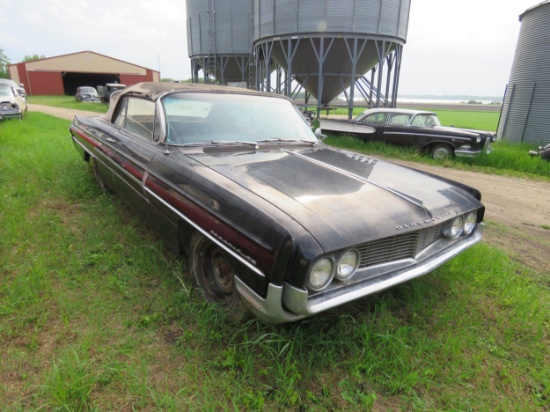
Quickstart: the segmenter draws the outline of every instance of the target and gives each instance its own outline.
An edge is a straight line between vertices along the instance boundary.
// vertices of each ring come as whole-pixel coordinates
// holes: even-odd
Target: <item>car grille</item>
[[[418,253],[437,240],[442,236],[442,225],[437,225],[416,231],[365,243],[356,248],[360,255],[360,261],[359,268],[364,268],[380,264],[392,262],[403,259],[414,258]]]

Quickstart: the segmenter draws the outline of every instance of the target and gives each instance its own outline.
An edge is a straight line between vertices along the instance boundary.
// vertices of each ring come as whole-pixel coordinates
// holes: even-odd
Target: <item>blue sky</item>
[[[162,77],[187,80],[191,75],[186,36],[186,8],[184,0],[0,0],[0,46],[13,64],[21,61],[25,55],[39,54],[48,57],[89,50],[160,71]],[[527,9],[541,2],[536,0],[412,0],[409,28],[402,65],[399,94],[503,96],[509,76],[521,24],[517,17]]]

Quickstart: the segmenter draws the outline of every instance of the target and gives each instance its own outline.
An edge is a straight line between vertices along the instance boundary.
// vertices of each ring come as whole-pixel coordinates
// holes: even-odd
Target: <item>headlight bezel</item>
[[[462,233],[464,228],[464,220],[463,215],[457,215],[448,221],[444,224],[442,233],[445,238],[452,239],[458,239]]]
[[[477,210],[474,210],[465,215],[463,227],[463,235],[468,236],[474,232],[477,224]]]
[[[341,254],[336,262],[335,271],[335,278],[341,282],[345,282],[349,280],[353,277],[356,272],[360,262],[360,255],[357,250],[352,248],[345,251]],[[346,266],[345,273],[341,273],[342,265],[344,260],[349,258],[353,259],[346,263],[344,262]]]
[[[309,271],[307,279],[307,287],[309,291],[318,292],[324,290],[332,281],[334,277],[335,271],[335,263],[332,258],[327,256],[323,256],[315,261],[312,265]],[[317,282],[313,285],[312,281],[315,277],[316,269],[322,269],[317,267],[323,264],[330,264],[330,270],[323,270],[325,277],[324,282]]]

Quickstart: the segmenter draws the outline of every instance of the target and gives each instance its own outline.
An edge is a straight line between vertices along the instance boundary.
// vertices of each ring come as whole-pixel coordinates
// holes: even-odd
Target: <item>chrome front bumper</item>
[[[236,278],[237,289],[249,310],[262,320],[272,323],[282,323],[295,321],[344,304],[363,297],[373,294],[428,273],[481,240],[484,226],[480,224],[474,234],[455,243],[451,247],[442,250],[415,264],[378,276],[372,277],[358,283],[343,287],[309,298],[309,292],[304,288],[298,288],[285,282],[283,285],[269,284],[266,298],[262,298],[251,289],[240,279]]]

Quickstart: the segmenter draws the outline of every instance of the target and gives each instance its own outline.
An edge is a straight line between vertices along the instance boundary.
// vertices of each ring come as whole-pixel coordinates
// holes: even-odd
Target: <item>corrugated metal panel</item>
[[[120,83],[127,85],[131,85],[142,82],[153,81],[153,79],[151,73],[148,74],[150,75],[141,75],[121,74],[120,77]]]
[[[223,55],[250,54],[252,47],[252,0],[186,0],[188,40],[188,53],[190,58],[203,55]],[[214,13],[210,12],[213,8]]]
[[[410,4],[410,0],[331,0],[327,1],[311,0],[254,0],[255,26],[253,41],[272,36],[279,36],[300,35],[312,33],[332,33],[362,35],[374,35],[397,36],[401,42],[406,41]]]
[[[32,61],[26,63],[26,69],[28,72],[37,71],[52,71],[75,72],[114,73],[127,73],[143,75],[146,73],[146,68],[129,63],[90,51],[81,52]]]
[[[509,88],[510,98],[507,107],[507,111],[505,119],[502,123],[503,133],[502,139],[511,142],[521,143],[528,115],[529,108],[533,93],[534,85],[532,82],[528,83],[527,82],[522,84],[514,84]]]
[[[523,142],[535,145],[542,145],[550,142],[550,81],[546,82],[537,82],[535,85],[526,125],[523,136]]]
[[[498,138],[513,142],[523,142],[537,144],[550,143],[550,86],[550,29],[550,3],[545,2],[526,11],[521,17],[521,28],[509,81],[497,134]]]
[[[26,90],[32,92],[32,95],[64,95],[64,90],[62,76],[61,72],[46,72],[34,71],[32,72],[28,72],[29,82],[30,80],[30,87]]]

